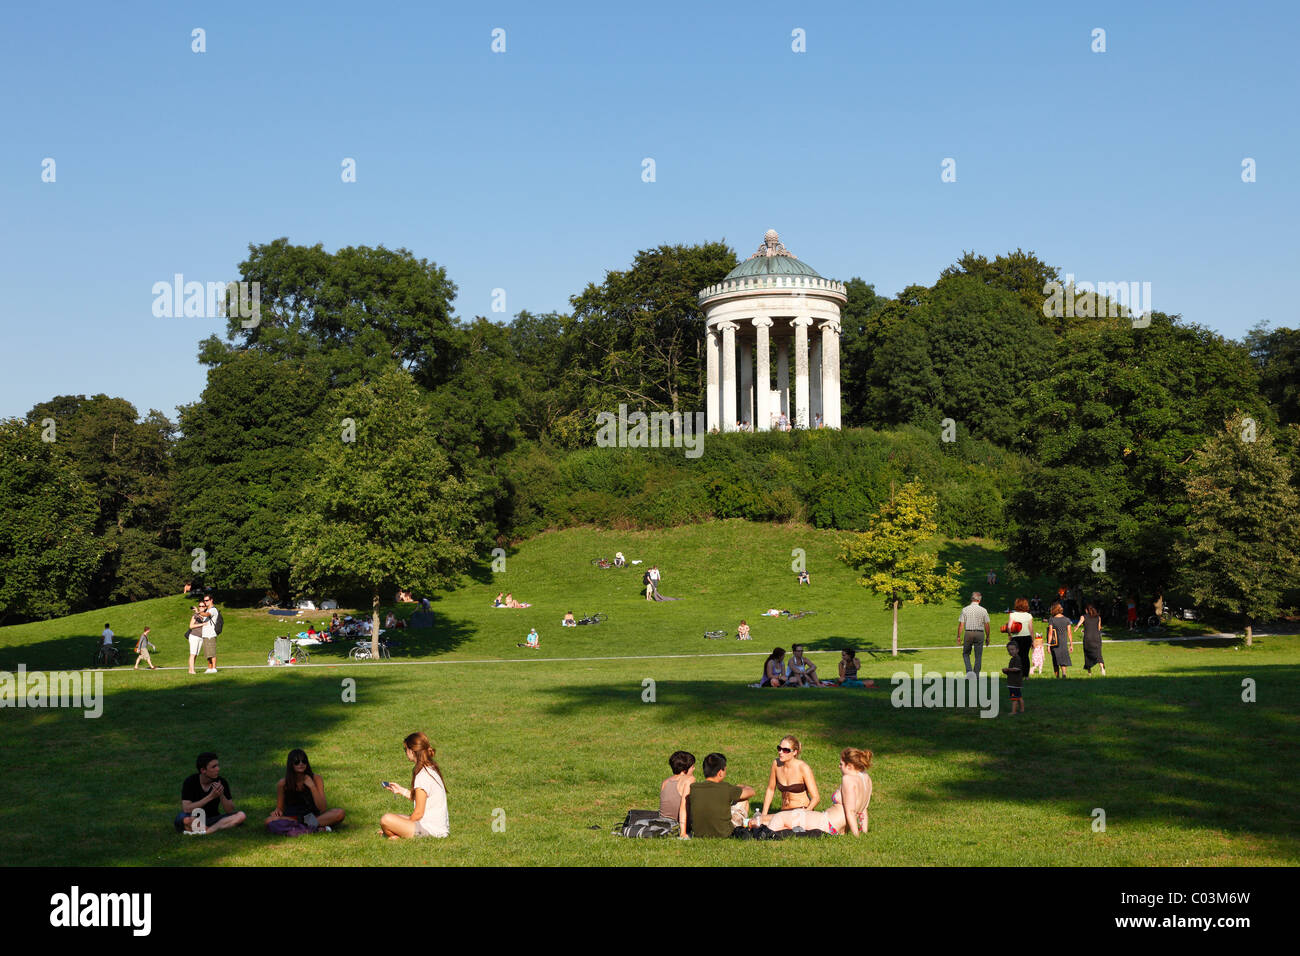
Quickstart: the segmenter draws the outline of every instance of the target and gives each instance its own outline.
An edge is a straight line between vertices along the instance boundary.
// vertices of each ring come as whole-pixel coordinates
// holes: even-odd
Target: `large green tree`
[[[0,419],[0,622],[63,616],[82,605],[94,574],[101,565],[105,548],[102,538],[94,534],[100,511],[94,492],[57,441],[41,440],[50,435],[43,424]]]
[[[95,494],[98,511],[94,534],[103,541],[103,561],[90,582],[84,602],[94,607],[175,593],[180,566],[174,517],[172,449],[175,427],[161,412],[153,410],[141,418],[130,401],[101,394],[88,398],[84,395],[60,396],[36,406],[26,415],[29,423],[53,422],[57,443]]]
[[[1300,585],[1300,497],[1292,486],[1288,461],[1276,451],[1272,435],[1246,416],[1238,415],[1225,422],[1224,430],[1210,437],[1191,462],[1183,479],[1189,501],[1186,538],[1178,547],[1180,580],[1195,602],[1202,608],[1230,615],[1244,624],[1249,645],[1253,623],[1279,618],[1284,594]]]
[[[297,589],[364,589],[370,594],[372,607],[372,646],[377,654],[381,591],[396,587],[424,594],[452,585],[471,562],[480,531],[474,521],[474,501],[479,491],[472,483],[459,479],[435,437],[436,422],[426,397],[406,372],[389,368],[374,381],[355,384],[342,394],[312,448],[311,469],[314,476],[306,485],[290,527],[293,583]],[[347,419],[353,424],[351,431],[339,431],[332,422]]]
[[[898,611],[901,604],[940,604],[955,594],[960,585],[961,563],[948,563],[940,572],[937,555],[923,548],[937,533],[935,518],[938,504],[934,496],[926,493],[918,481],[906,484],[881,507],[868,530],[845,539],[840,558],[863,574],[858,583],[885,599],[885,606],[893,611],[892,654],[898,655]]]

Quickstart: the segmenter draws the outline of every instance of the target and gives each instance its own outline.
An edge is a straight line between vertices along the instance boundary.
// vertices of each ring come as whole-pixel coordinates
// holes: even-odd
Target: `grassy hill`
[[[1300,726],[1300,640],[1263,637],[1252,650],[1220,643],[1106,644],[1108,678],[1030,679],[1024,716],[981,719],[976,710],[895,708],[889,677],[897,671],[961,669],[954,631],[958,604],[903,609],[900,658],[888,656],[889,616],[834,557],[836,535],[807,528],[726,521],[655,532],[564,531],[538,536],[508,554],[505,573],[486,571],[434,602],[435,627],[407,631],[392,664],[347,662],[344,645],[321,649],[309,667],[259,667],[285,622],[253,609],[228,608],[218,676],[184,673],[186,598],[168,598],[0,630],[0,670],[73,668],[87,664],[104,621],[129,641],[148,623],[155,631],[157,673],[117,668],[104,674],[104,716],[86,720],[78,709],[1,710],[0,863],[188,865],[367,864],[947,864],[1250,865],[1300,862],[1300,812],[1293,772]],[[763,790],[777,739],[795,733],[829,800],[839,747],[854,744],[874,750],[871,832],[865,837],[760,844],[619,840],[607,831],[631,807],[653,807],[672,750],[727,753],[731,779]],[[409,779],[400,738],[418,728],[435,740],[449,788],[453,836],[446,841],[384,842],[375,833],[379,814],[410,806],[378,788],[379,781]],[[289,747],[304,746],[349,820],[338,834],[276,841],[261,831]],[[250,824],[233,833],[185,840],[168,826],[196,752],[215,749]],[[762,657],[774,646],[805,642],[824,671],[832,674],[837,647],[856,642],[876,690],[752,690]],[[616,551],[661,566],[663,592],[683,600],[649,605],[639,594],[640,570],[599,570],[589,561]],[[944,557],[965,561],[971,587],[1002,562],[994,546],[977,541],[940,544]],[[706,628],[733,630],[743,616],[753,627],[755,643],[703,640]],[[567,611],[608,613],[605,625],[561,630],[558,619]],[[793,548],[805,549],[813,587],[798,589],[790,565]],[[760,619],[768,606],[818,611],[799,621]],[[505,589],[534,607],[494,611],[490,598]],[[531,625],[543,636],[539,653],[516,648]],[[986,603],[999,612],[1013,594],[999,585]],[[1241,701],[1244,678],[1257,682],[1258,704]],[[996,642],[986,658],[1000,669],[1006,658]],[[1098,807],[1106,813],[1106,831],[1092,829]],[[50,812],[46,795],[55,792],[63,812]]]

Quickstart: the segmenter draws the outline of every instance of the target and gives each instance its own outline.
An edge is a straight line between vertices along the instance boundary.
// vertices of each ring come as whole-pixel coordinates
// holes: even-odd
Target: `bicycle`
[[[796,620],[810,616],[815,616],[817,612],[809,610],[803,610],[788,614],[789,620]]]
[[[369,640],[357,643],[348,653],[348,657],[354,661],[371,660],[376,659]],[[381,642],[378,646],[378,659],[387,659],[391,657],[388,645]]]
[[[104,667],[117,666],[119,662],[118,650],[115,645],[108,645],[100,644],[96,650],[92,662],[92,666],[97,667]]]
[[[601,613],[597,613],[590,616],[579,619],[576,622],[577,625],[593,625],[601,623],[607,620],[607,615]]]
[[[292,652],[291,659],[293,663],[309,663],[311,657],[309,648],[295,641],[291,641]]]
[[[595,559],[591,561],[592,566],[602,569],[607,569],[615,567],[613,562],[603,558]]]
[[[712,640],[721,639],[725,638],[726,632],[722,630],[708,630],[704,632],[704,638]]]

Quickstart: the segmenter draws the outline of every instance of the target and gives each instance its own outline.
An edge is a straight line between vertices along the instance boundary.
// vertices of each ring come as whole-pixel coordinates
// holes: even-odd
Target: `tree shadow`
[[[1294,769],[1300,718],[1292,705],[1300,682],[1300,666],[1230,666],[1172,677],[1034,679],[1025,684],[1026,715],[1010,715],[1006,689],[999,683],[1000,715],[995,719],[980,718],[978,709],[931,709],[894,707],[889,667],[865,662],[861,677],[876,680],[876,689],[754,689],[737,682],[659,680],[654,718],[663,722],[662,734],[696,719],[718,726],[718,736],[747,735],[751,727],[798,728],[805,747],[818,738],[837,748],[848,744],[872,748],[879,764],[873,774],[878,788],[901,787],[907,800],[948,808],[955,801],[1024,804],[1052,801],[1086,821],[1094,808],[1103,807],[1112,821],[1141,820],[1176,826],[1217,828],[1250,833],[1292,846],[1300,824]],[[627,686],[564,686],[549,688],[549,713],[569,718],[625,707]],[[954,771],[946,778],[929,776],[923,787],[890,778],[891,757],[952,758]],[[1272,695],[1260,692],[1261,703],[1242,703],[1242,678],[1266,679]]]

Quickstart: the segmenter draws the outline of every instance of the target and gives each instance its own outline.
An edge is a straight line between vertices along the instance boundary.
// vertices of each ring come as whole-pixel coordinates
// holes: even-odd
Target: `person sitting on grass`
[[[786,735],[778,744],[777,755],[772,764],[761,812],[763,816],[767,816],[775,793],[779,791],[781,795],[781,810],[814,809],[820,801],[820,796],[812,769],[807,763],[800,759],[801,747],[796,737]]]
[[[149,640],[150,627],[145,627],[142,634],[136,643],[135,647],[136,659],[134,669],[138,669],[142,660],[148,665],[149,669],[158,669],[152,663],[150,655],[150,651],[155,649]]]
[[[535,627],[529,630],[529,632],[526,638],[526,646],[531,649],[536,649],[540,647],[540,639]]]
[[[740,640],[751,640],[750,627],[745,620],[742,620],[738,626],[737,639]]]
[[[381,833],[389,839],[408,838],[424,836],[445,837],[449,836],[449,819],[447,799],[447,790],[442,772],[435,759],[436,751],[424,733],[418,732],[408,735],[403,741],[407,759],[414,763],[411,787],[407,788],[391,782],[382,784],[390,791],[413,801],[413,810],[409,816],[393,813],[385,813],[380,821]]]
[[[519,602],[514,598],[512,593],[506,593],[504,600],[504,606],[513,609],[526,608],[532,606],[528,603],[523,603]]]
[[[618,568],[625,567],[626,563],[625,557],[621,551],[615,553],[614,562],[614,566]]]
[[[719,753],[710,753],[703,761],[704,780],[693,784],[685,796],[687,824],[687,833],[694,837],[729,837],[737,825],[736,816],[744,817],[748,801],[756,794],[754,788],[726,783],[726,757]]]
[[[808,659],[804,657],[804,644],[794,644],[792,650],[792,656],[788,664],[787,681],[787,686],[820,686],[815,665]]]
[[[841,751],[840,768],[842,776],[840,787],[833,794],[831,807],[825,812],[801,809],[780,812],[760,819],[763,824],[773,831],[801,828],[806,831],[819,830],[835,836],[849,831],[856,837],[868,831],[868,808],[872,792],[872,784],[867,772],[872,760],[872,751],[849,747]]]
[[[797,585],[810,585],[810,574],[805,570],[801,570],[798,574]]]
[[[835,682],[837,686],[862,688],[866,685],[857,677],[860,665],[854,648],[848,647],[841,650],[841,658],[838,665],[839,676]]]
[[[295,819],[313,832],[320,830],[330,832],[333,825],[340,823],[345,817],[345,811],[340,808],[329,808],[325,795],[323,778],[312,770],[306,752],[300,748],[289,751],[287,759],[285,776],[277,782],[276,808],[265,822],[269,824],[278,819],[287,818]]]
[[[680,826],[680,833],[687,833],[686,798],[695,782],[695,758],[693,754],[683,751],[676,751],[669,758],[670,769],[673,773],[661,783],[659,810],[661,816],[678,821]]]
[[[765,661],[761,687],[781,687],[786,685],[784,662],[785,652],[784,648],[776,647]]]
[[[247,816],[234,808],[229,782],[220,773],[219,759],[215,753],[205,752],[198,755],[195,766],[198,772],[186,778],[182,784],[182,811],[173,819],[175,829],[188,835],[199,835],[235,827],[244,823]]]
[[[507,606],[504,600],[504,596],[503,592],[499,592],[497,596],[494,599],[492,607],[497,608],[505,607]]]
[[[562,626],[567,627],[576,627],[577,623],[573,612],[571,611],[566,612],[562,621]]]

